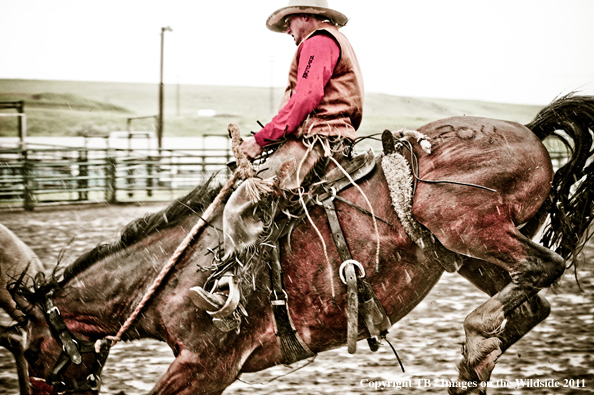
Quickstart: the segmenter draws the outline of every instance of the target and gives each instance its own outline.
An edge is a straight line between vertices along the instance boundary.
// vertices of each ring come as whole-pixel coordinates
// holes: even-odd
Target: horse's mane
[[[65,268],[59,284],[63,285],[80,273],[104,258],[124,249],[158,231],[174,226],[192,214],[201,213],[210,204],[221,188],[221,185],[211,186],[214,176],[198,186],[185,196],[174,201],[166,208],[156,213],[148,214],[129,223],[122,231],[119,239],[111,243],[100,244],[82,255]]]

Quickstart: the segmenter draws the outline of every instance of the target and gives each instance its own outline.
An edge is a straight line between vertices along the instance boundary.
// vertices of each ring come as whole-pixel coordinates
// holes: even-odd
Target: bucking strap
[[[407,236],[418,246],[423,249],[426,259],[438,262],[447,272],[456,272],[463,265],[463,257],[445,248],[433,234],[413,217],[412,210],[414,191],[418,177],[414,175],[412,164],[416,163],[416,157],[411,148],[412,163],[402,152],[406,142],[396,142],[392,132],[386,130],[382,136],[382,141],[384,153],[381,163],[389,190],[393,207]]]

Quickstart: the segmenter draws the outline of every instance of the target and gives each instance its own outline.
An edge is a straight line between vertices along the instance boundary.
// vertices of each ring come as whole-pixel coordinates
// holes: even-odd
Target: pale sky
[[[351,20],[342,30],[353,44],[363,71],[367,91],[403,96],[440,97],[519,103],[546,104],[559,95],[575,90],[594,95],[594,0],[339,0],[329,0],[330,6],[346,14]],[[287,0],[20,0],[0,0],[0,79],[38,79],[159,83],[160,29],[169,25],[174,31],[165,33],[165,56],[164,79],[166,84],[232,85],[251,86],[284,86],[290,61],[295,50],[293,39],[285,34],[274,33],[265,28],[265,21],[273,11],[286,5]]]

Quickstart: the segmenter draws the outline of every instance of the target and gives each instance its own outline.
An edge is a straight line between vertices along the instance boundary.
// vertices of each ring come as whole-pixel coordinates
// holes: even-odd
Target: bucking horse
[[[550,305],[538,291],[552,285],[576,259],[585,241],[593,217],[594,185],[592,134],[594,127],[594,97],[570,95],[559,98],[541,110],[529,124],[475,117],[455,117],[431,122],[416,131],[421,138],[405,137],[385,144],[389,151],[404,152],[414,186],[409,214],[420,233],[417,239],[407,231],[393,205],[393,192],[388,184],[384,167],[377,165],[356,183],[331,193],[336,214],[357,278],[362,276],[392,325],[404,317],[425,297],[447,269],[455,271],[491,297],[464,319],[465,338],[457,381],[476,384],[448,388],[451,394],[486,393],[487,383],[498,360],[508,348],[549,315]],[[149,394],[220,394],[244,372],[256,372],[286,362],[274,309],[280,299],[267,266],[275,253],[282,264],[283,303],[287,303],[294,333],[311,355],[347,345],[349,326],[348,313],[351,297],[338,269],[344,264],[323,204],[314,204],[307,209],[308,218],[298,221],[271,252],[254,258],[263,262],[244,285],[255,288],[239,330],[219,331],[208,312],[191,303],[189,289],[205,283],[217,265],[218,246],[222,243],[221,223],[222,205],[207,220],[208,226],[194,236],[122,339],[130,341],[143,338],[156,339],[168,343],[176,358]],[[220,190],[207,182],[162,210],[128,224],[117,241],[96,247],[48,278],[38,275],[30,282],[24,274],[10,287],[13,297],[28,319],[26,352],[33,394],[64,392],[97,393],[100,382],[100,372],[111,346],[110,339],[133,312],[161,270]],[[568,146],[569,160],[555,172],[543,139],[555,135]],[[370,337],[361,317],[355,333],[357,340]],[[392,154],[384,151],[377,160]],[[531,240],[539,233],[541,240]]]

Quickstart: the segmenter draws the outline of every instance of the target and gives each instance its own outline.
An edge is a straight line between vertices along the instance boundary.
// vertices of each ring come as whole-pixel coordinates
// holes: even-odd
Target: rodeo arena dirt
[[[257,394],[264,395],[281,393],[306,395],[336,393],[374,393],[386,386],[385,393],[446,393],[445,385],[456,376],[455,364],[460,359],[460,349],[464,334],[462,327],[463,318],[488,297],[458,275],[446,273],[428,296],[407,316],[393,326],[387,338],[396,348],[406,370],[403,374],[391,349],[386,343],[374,354],[361,341],[356,355],[350,355],[345,347],[320,354],[313,363],[288,375],[290,368],[279,366],[258,373],[241,375],[244,382],[235,382],[224,394]],[[591,239],[583,253],[583,266],[578,270],[582,292],[577,286],[571,269],[564,275],[556,290],[544,291],[552,306],[551,315],[512,347],[499,362],[491,379],[493,394],[571,394],[594,393],[594,278],[590,269],[594,256],[594,243]],[[96,205],[92,207],[66,207],[33,211],[0,212],[0,221],[33,249],[49,269],[57,262],[60,254],[64,253],[63,261],[68,262],[99,243],[112,241],[126,224],[146,213],[159,211],[164,205]],[[118,343],[112,350],[104,369],[102,393],[112,395],[123,392],[127,395],[147,394],[173,360],[172,352],[166,344],[150,340]],[[19,392],[13,356],[5,348],[0,348],[0,395],[13,395]],[[561,384],[558,388],[543,387],[552,380]]]

